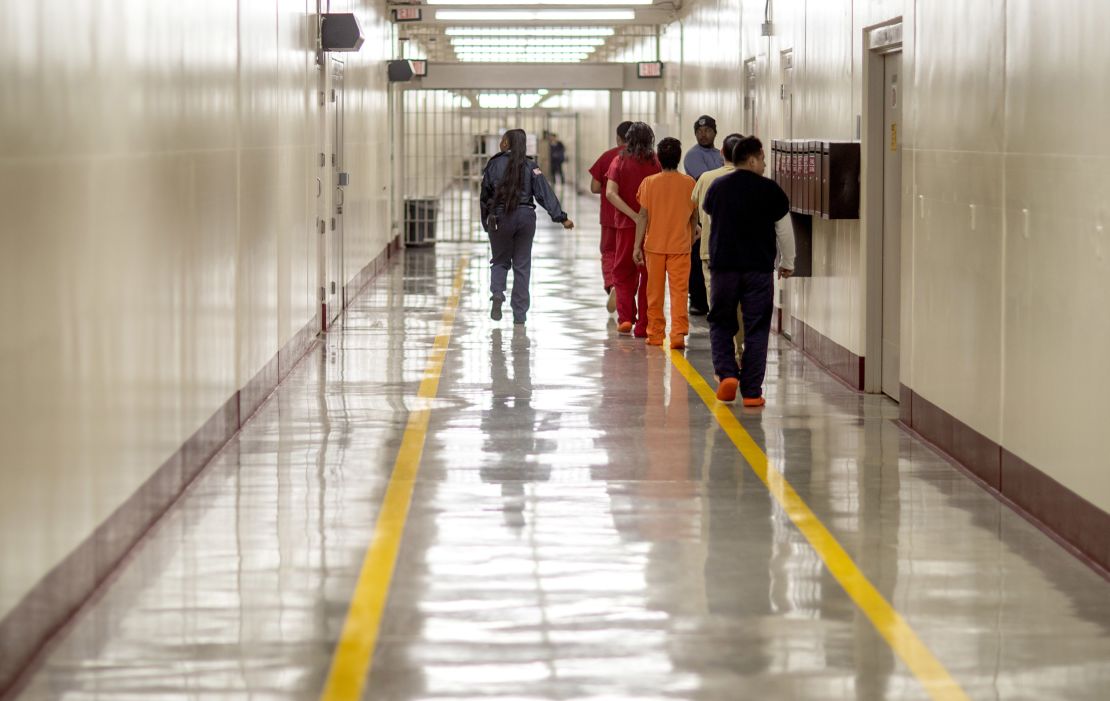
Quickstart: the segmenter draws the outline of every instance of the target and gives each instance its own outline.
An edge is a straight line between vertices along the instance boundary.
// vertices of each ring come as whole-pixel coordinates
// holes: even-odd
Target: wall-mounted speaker
[[[364,37],[356,16],[352,13],[324,13],[322,17],[321,39],[323,51],[342,52],[351,52],[358,51],[364,42]]]
[[[390,60],[387,65],[388,78],[390,82],[404,82],[411,81],[415,74],[412,63],[408,60]]]

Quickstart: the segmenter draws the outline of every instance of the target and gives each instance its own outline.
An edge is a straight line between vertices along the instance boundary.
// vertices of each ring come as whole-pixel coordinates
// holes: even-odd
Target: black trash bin
[[[405,235],[404,242],[407,247],[431,246],[435,244],[435,225],[437,210],[437,200],[426,198],[410,198],[405,200]]]

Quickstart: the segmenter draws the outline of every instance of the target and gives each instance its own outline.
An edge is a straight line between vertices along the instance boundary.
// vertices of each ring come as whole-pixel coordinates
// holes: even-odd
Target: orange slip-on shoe
[[[621,322],[618,327],[618,331],[620,334],[627,335],[631,334],[633,326],[631,322]]]
[[[663,346],[663,338],[656,338],[648,337],[645,341],[645,345],[659,346]]]
[[[686,348],[685,342],[683,338],[679,337],[671,340],[670,348],[676,350],[682,350]]]
[[[765,398],[761,396],[762,397],[748,398],[743,398],[743,407],[763,407],[766,403]]]
[[[716,393],[717,399],[722,402],[731,402],[735,400],[738,388],[738,378],[727,377],[721,380]]]

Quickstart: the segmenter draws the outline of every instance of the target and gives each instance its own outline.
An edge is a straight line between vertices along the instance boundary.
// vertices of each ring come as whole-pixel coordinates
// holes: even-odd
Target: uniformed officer
[[[511,129],[506,132],[500,142],[501,152],[490,159],[483,172],[480,196],[482,224],[489,237],[492,251],[491,264],[491,319],[502,319],[501,307],[504,300],[510,266],[514,273],[511,306],[515,324],[524,324],[530,304],[529,287],[532,245],[536,226],[535,200],[546,209],[554,222],[562,224],[565,229],[573,229],[573,224],[535,162],[526,157],[527,139],[523,129]]]

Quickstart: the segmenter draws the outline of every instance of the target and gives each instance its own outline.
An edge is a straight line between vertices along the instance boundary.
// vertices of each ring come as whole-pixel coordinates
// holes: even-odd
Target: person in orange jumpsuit
[[[657,152],[662,172],[644,179],[638,189],[637,198],[641,207],[633,253],[637,265],[647,264],[647,345],[663,345],[666,328],[664,308],[665,287],[669,284],[671,325],[670,344],[671,349],[685,349],[685,337],[689,331],[687,303],[694,225],[696,221],[695,204],[692,198],[695,183],[692,178],[677,171],[682,149],[678,139],[666,138],[659,142]]]

